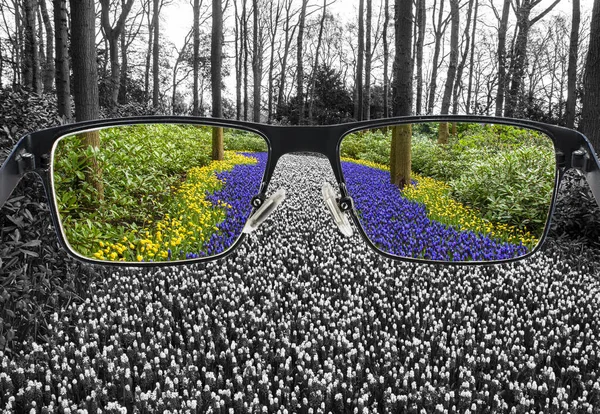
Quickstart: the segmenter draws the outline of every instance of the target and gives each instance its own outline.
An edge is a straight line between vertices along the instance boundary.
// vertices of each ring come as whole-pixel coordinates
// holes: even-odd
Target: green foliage
[[[452,189],[451,194],[456,200],[479,210],[483,218],[538,233],[545,222],[554,186],[553,142],[542,133],[518,127],[475,123],[460,123],[456,124],[457,134],[449,137],[448,145],[438,145],[437,140],[438,123],[414,124],[412,142],[412,170],[416,173],[447,183]],[[389,166],[390,136],[385,129],[372,130],[351,134],[344,138],[341,147],[341,156]]]
[[[224,149],[232,151],[266,152],[268,148],[265,139],[258,135],[253,133],[249,133],[241,130],[229,130],[229,133],[224,136]]]
[[[508,150],[494,154],[490,154],[472,163],[460,177],[450,182],[455,198],[480,210],[486,219],[496,222],[506,223],[522,229],[542,229],[546,222],[554,189],[555,177],[554,156],[553,152],[533,146],[527,146],[520,148]]]
[[[203,126],[168,124],[147,124],[100,129],[100,144],[98,149],[82,148],[82,137],[78,135],[67,136],[60,141],[55,154],[54,169],[54,178],[61,219],[69,241],[82,255],[91,256],[98,251],[97,244],[129,239],[153,222],[163,219],[169,213],[182,210],[176,204],[178,188],[190,181],[190,171],[209,164],[212,145],[212,127]],[[260,136],[239,130],[224,129],[224,138],[227,148],[242,151],[267,151],[266,142]],[[87,165],[89,159],[94,159],[99,163],[104,191],[104,199],[100,200],[94,187],[86,179],[92,171]],[[217,188],[206,188],[198,196],[201,200],[205,191],[212,192]]]
[[[131,229],[141,225],[149,219],[156,219],[170,201],[171,190],[191,167],[207,165],[210,161],[211,145],[211,128],[186,125],[162,125],[151,124],[108,128],[100,131],[100,147],[96,152],[90,148],[82,149],[79,135],[73,135],[63,138],[57,146],[54,164],[54,182],[62,218],[71,241],[96,239],[102,236],[118,239]],[[84,177],[90,172],[82,170],[86,160],[95,157],[101,167],[104,187],[104,200],[98,200],[96,192]],[[87,220],[78,220],[84,216]],[[102,222],[102,228],[97,226]]]
[[[350,134],[344,137],[340,148],[341,156],[354,159],[370,161],[378,164],[389,165],[389,161],[391,140],[391,135],[386,127],[381,129],[373,129]]]

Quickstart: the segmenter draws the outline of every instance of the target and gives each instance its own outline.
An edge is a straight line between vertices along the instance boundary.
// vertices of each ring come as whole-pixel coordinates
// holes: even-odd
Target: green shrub
[[[224,149],[234,151],[264,152],[266,152],[268,148],[265,139],[256,134],[240,130],[229,130],[229,133],[224,135]]]
[[[455,198],[480,210],[483,216],[489,220],[508,224],[524,229],[539,231],[545,224],[550,205],[555,180],[554,153],[537,147],[529,146],[488,155],[476,160],[468,167],[460,177],[451,181],[452,193]]]

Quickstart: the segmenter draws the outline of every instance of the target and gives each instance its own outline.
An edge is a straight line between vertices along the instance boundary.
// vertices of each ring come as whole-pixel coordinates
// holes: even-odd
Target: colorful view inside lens
[[[217,255],[231,247],[239,237],[252,208],[250,199],[258,193],[267,163],[267,145],[265,140],[257,134],[240,130],[207,126],[166,124],[145,124],[107,128],[64,137],[57,143],[53,158],[53,182],[58,209],[66,239],[74,250],[82,256],[104,261],[147,262],[185,260]]]
[[[555,163],[553,141],[543,133],[519,127],[474,123],[418,123],[362,131],[345,136],[341,144],[342,168],[349,195],[353,198],[359,221],[370,240],[382,251],[397,256],[438,261],[490,261],[511,259],[523,256],[535,248],[543,235],[551,205],[555,182]]]

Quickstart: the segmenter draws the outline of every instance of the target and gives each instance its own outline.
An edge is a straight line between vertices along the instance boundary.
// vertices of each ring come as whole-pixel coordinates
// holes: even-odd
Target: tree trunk
[[[36,93],[41,93],[41,84],[39,58],[38,42],[36,32],[36,4],[35,0],[24,0],[24,42],[23,65],[23,78],[25,87],[30,90]]]
[[[363,112],[363,98],[364,94],[363,85],[363,75],[364,53],[364,0],[359,0],[358,21],[358,50],[356,68],[355,92],[356,96],[356,100],[354,104],[354,118],[359,121],[362,120]]]
[[[55,80],[57,99],[58,114],[67,120],[71,120],[70,71],[69,63],[68,32],[68,26],[66,4],[66,0],[53,0],[53,13],[55,32],[56,32],[55,39],[56,61],[55,62]]]
[[[259,44],[259,15],[258,2],[257,0],[253,0],[253,54],[252,58],[253,80],[253,122],[260,122],[261,79],[260,62],[262,58],[259,53],[260,49]]]
[[[478,16],[478,8],[479,0],[475,0],[474,11],[472,21],[473,21],[473,25],[471,37],[471,45],[469,65],[469,72],[467,93],[466,108],[467,113],[472,113],[471,102],[473,80],[473,75],[475,63],[474,61],[475,51],[475,41],[476,27]]]
[[[415,54],[416,52],[416,114],[422,114],[423,77],[423,56],[425,35],[426,23],[426,15],[425,0],[417,0],[417,15],[416,22],[418,29]]]
[[[518,33],[515,42],[514,56],[511,62],[510,73],[511,71],[511,79],[510,88],[505,107],[504,114],[507,117],[521,116],[523,111],[523,101],[519,98],[525,72],[525,65],[529,31],[531,27],[558,4],[561,0],[556,0],[543,12],[533,19],[529,19],[533,7],[539,3],[538,1],[528,0],[523,0],[521,4],[517,9],[517,19]]]
[[[71,49],[73,70],[75,110],[76,122],[99,119],[99,104],[98,81],[95,38],[95,9],[93,0],[70,0],[72,37]],[[85,178],[96,189],[98,201],[103,199],[104,190],[101,178],[102,170],[95,159],[87,159],[89,174]],[[97,148],[100,144],[98,131],[83,133],[83,146]]]
[[[280,115],[284,104],[284,99],[286,79],[287,63],[292,40],[295,31],[298,26],[296,25],[290,28],[292,0],[288,0],[286,5],[285,32],[284,50],[281,60],[281,71],[279,85],[277,104],[277,114]]]
[[[21,46],[25,44],[23,30],[21,9],[23,6],[15,0],[14,0],[14,13],[15,35],[14,47],[13,82],[14,89],[18,87],[26,81],[23,78],[23,66],[24,64]]]
[[[242,33],[241,32],[241,18],[238,11],[237,1],[234,1],[234,38],[235,61],[234,65],[235,69],[236,99],[235,103],[236,111],[236,119],[241,120],[241,110],[242,106],[241,97],[241,84],[242,74],[241,62],[242,62],[240,54],[243,49],[241,42]]]
[[[304,90],[303,83],[304,79],[303,60],[303,42],[306,11],[308,0],[302,0],[302,7],[300,13],[299,20],[297,44],[297,99],[298,121],[299,126],[304,123]]]
[[[582,117],[580,129],[588,138],[598,154],[600,146],[600,0],[595,0],[593,5],[592,18],[590,28],[589,47],[585,65],[585,71],[583,81]]]
[[[366,14],[366,32],[365,36],[366,38],[365,61],[365,73],[363,113],[364,115],[362,119],[369,120],[371,116],[370,112],[371,94],[371,77],[372,55],[372,42],[371,38],[372,24],[372,0],[366,0],[367,13]]]
[[[573,13],[571,31],[568,68],[566,115],[566,126],[569,128],[573,128],[575,124],[576,92],[577,65],[579,38],[580,14],[580,0],[573,0]]]
[[[54,55],[54,41],[53,30],[50,17],[46,5],[46,0],[39,0],[40,9],[45,28],[46,38],[46,49],[45,54],[46,60],[44,66],[44,71],[42,76],[43,86],[43,91],[46,93],[51,92],[53,85],[55,68]]]
[[[100,0],[101,8],[101,22],[104,34],[109,45],[110,67],[111,71],[110,80],[110,104],[114,108],[118,103],[121,76],[120,72],[119,51],[119,39],[124,28],[126,18],[133,4],[133,0],[127,0],[127,3],[123,3],[123,8],[114,27],[110,23],[110,8],[111,4],[110,0]]]
[[[39,71],[39,75],[40,91],[44,92],[43,91],[43,84],[44,80],[43,77],[45,72],[46,58],[46,53],[43,23],[43,19],[41,15],[40,11],[36,3],[35,8],[35,14],[37,18],[37,39],[38,53]]]
[[[473,9],[473,4],[474,0],[469,0],[467,14],[467,19],[465,27],[463,36],[465,45],[464,49],[461,53],[461,59],[458,65],[456,75],[456,79],[454,83],[453,94],[453,104],[452,114],[458,114],[458,98],[459,94],[463,87],[462,78],[463,72],[466,62],[468,56],[470,51],[470,27]]]
[[[393,105],[394,116],[406,116],[412,113],[412,88],[413,60],[411,55],[412,39],[412,1],[395,0],[395,40],[396,52],[394,64]],[[390,181],[401,189],[410,182],[411,174],[411,144],[412,132],[410,124],[393,128],[390,155]]]
[[[154,109],[157,109],[159,105],[159,91],[160,87],[159,72],[159,36],[160,24],[159,26],[160,17],[159,19],[160,0],[153,0],[153,11],[154,15],[153,20],[153,45],[152,49],[153,83],[153,93],[152,104]]]
[[[323,9],[322,16],[320,22],[317,44],[315,51],[315,55],[310,88],[308,104],[308,118],[310,123],[313,123],[314,92],[316,81],[316,77],[318,70],[319,60],[319,56],[322,40],[323,33],[326,14],[327,0],[323,0]]]
[[[246,4],[246,0],[243,0],[242,7],[242,25],[243,29],[242,33],[243,59],[243,92],[244,96],[243,105],[243,116],[244,122],[248,120],[249,103],[248,90],[248,29],[247,25]]]
[[[497,50],[498,62],[498,89],[495,101],[495,116],[501,116],[503,107],[506,84],[506,35],[508,27],[508,20],[511,1],[509,0],[504,0],[502,14],[498,31],[498,46]]]
[[[451,16],[451,30],[450,55],[448,69],[441,108],[441,114],[448,114],[452,95],[453,87],[456,75],[458,55],[458,35],[460,22],[459,21],[459,0],[450,0]],[[438,144],[448,144],[448,127],[446,123],[440,123],[440,127],[438,133]]]
[[[222,53],[223,31],[223,16],[220,0],[212,0],[212,22],[211,45],[211,77],[212,99],[212,116],[215,118],[222,118],[222,97],[221,93],[222,81]],[[223,160],[224,153],[223,142],[223,128],[214,127],[212,134],[212,160]]]
[[[148,8],[146,17],[148,26],[148,41],[146,57],[145,65],[144,86],[144,91],[145,101],[148,102],[150,98],[150,78],[151,66],[152,54],[154,23],[154,15],[152,12],[150,4],[155,0],[148,0],[144,4],[144,9],[147,5]]]
[[[128,46],[126,33],[127,31],[127,24],[125,24],[120,36],[119,35],[120,43],[121,63],[118,96],[118,100],[119,104],[127,104],[127,95],[128,91],[127,87],[128,69],[129,71],[128,62],[128,55],[127,50]],[[121,6],[123,10],[126,6],[126,0],[121,0]]]
[[[385,0],[384,5],[384,17],[383,40],[383,48],[384,52],[383,61],[384,81],[383,90],[383,117],[385,118],[389,117],[389,77],[388,73],[389,59],[388,29],[389,23],[389,0]]]
[[[270,45],[271,51],[270,56],[268,80],[268,96],[267,123],[272,123],[273,111],[273,94],[275,55],[275,45],[280,18],[282,9],[280,0],[278,0],[276,8],[270,7],[270,23],[271,27]],[[275,16],[272,15],[275,10]]]
[[[193,59],[192,63],[193,69],[193,88],[192,92],[193,102],[192,116],[199,116],[199,99],[198,95],[199,91],[199,62],[200,58],[199,54],[200,36],[199,26],[200,10],[200,0],[193,0]],[[237,58],[237,52],[236,54],[236,60]]]
[[[429,92],[427,114],[431,114],[435,105],[435,102],[437,86],[436,81],[437,81],[438,63],[442,40],[445,29],[443,21],[443,9],[445,0],[440,0],[440,6],[437,27],[434,26],[435,41],[432,65],[432,71]],[[435,12],[435,3],[434,5],[434,14],[432,20],[434,22]]]

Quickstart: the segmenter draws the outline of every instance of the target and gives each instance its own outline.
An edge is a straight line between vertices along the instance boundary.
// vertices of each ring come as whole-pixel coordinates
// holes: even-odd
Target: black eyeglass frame
[[[586,177],[595,199],[600,207],[600,163],[589,140],[580,132],[566,128],[528,120],[483,116],[459,115],[431,115],[387,118],[325,126],[282,126],[224,119],[181,116],[147,116],[97,120],[63,125],[30,133],[21,138],[0,168],[0,208],[4,205],[23,176],[32,171],[41,178],[50,206],[52,218],[60,244],[72,256],[86,263],[124,267],[149,267],[181,265],[217,260],[231,254],[245,238],[243,232],[228,249],[217,255],[193,259],[161,262],[112,262],[97,260],[79,255],[69,245],[65,237],[55,200],[51,174],[52,153],[56,142],[66,135],[111,127],[142,124],[160,124],[199,125],[237,129],[257,134],[266,140],[268,147],[267,164],[259,192],[253,199],[254,212],[266,198],[266,192],[278,160],[285,154],[301,152],[319,153],[326,156],[333,170],[341,195],[338,202],[340,209],[348,212],[362,237],[373,250],[390,259],[428,264],[476,265],[505,263],[525,259],[539,250],[547,236],[550,221],[554,210],[558,189],[566,171],[572,168],[577,169]],[[545,134],[553,141],[556,155],[556,174],[554,191],[545,229],[536,248],[520,257],[505,260],[458,262],[441,261],[395,256],[377,248],[366,234],[353,208],[351,198],[346,188],[340,161],[340,145],[344,137],[349,134],[368,129],[427,122],[466,122],[489,123],[528,128]]]

